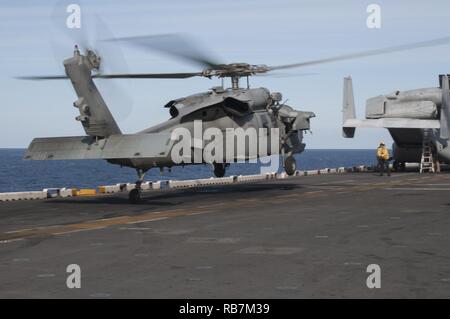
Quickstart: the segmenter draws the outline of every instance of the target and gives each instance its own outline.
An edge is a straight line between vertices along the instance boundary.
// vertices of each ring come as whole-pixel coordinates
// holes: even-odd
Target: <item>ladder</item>
[[[420,173],[429,172],[435,173],[435,167],[433,157],[433,151],[431,139],[431,130],[429,129],[423,129],[422,153],[420,165]]]

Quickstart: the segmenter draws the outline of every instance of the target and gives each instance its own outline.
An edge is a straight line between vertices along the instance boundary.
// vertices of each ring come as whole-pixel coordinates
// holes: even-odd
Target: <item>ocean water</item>
[[[136,181],[136,171],[132,169],[110,164],[101,160],[76,160],[54,161],[34,161],[22,160],[25,149],[0,149],[0,192],[8,192],[34,190],[40,190],[44,188],[59,188],[63,187],[86,188],[92,188],[102,185],[131,182]],[[323,150],[313,149],[296,155],[298,169],[334,168],[343,166],[348,167],[360,165],[372,165],[375,161],[374,150]],[[195,165],[183,167],[173,167],[170,173],[166,169],[161,177],[159,169],[153,169],[146,173],[146,180],[150,181],[155,180],[205,178],[213,176],[212,167],[208,165]],[[232,165],[227,169],[226,176],[235,175],[256,174],[260,172],[260,163],[237,163]]]

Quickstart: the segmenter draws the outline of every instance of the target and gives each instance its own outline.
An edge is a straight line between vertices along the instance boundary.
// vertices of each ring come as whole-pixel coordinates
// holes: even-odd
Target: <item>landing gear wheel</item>
[[[136,189],[132,189],[129,193],[129,201],[131,204],[135,204],[139,202],[141,198],[141,191],[135,188]]]
[[[136,169],[138,176],[138,180],[136,181],[135,188],[130,191],[128,196],[130,204],[135,204],[139,202],[141,198],[141,194],[142,190],[141,186],[143,182],[145,174],[148,169],[146,170],[140,168],[136,168]]]
[[[398,172],[400,167],[400,163],[396,160],[394,160],[393,165],[393,169],[397,172]]]
[[[225,173],[225,164],[221,163],[214,163],[214,175],[219,178],[224,177]]]
[[[284,164],[285,172],[290,176],[294,175],[296,170],[296,162],[294,157],[293,156],[289,156],[285,158]]]
[[[406,166],[405,162],[396,161],[396,159],[393,163],[393,167],[396,172],[401,172],[405,171],[406,167]]]
[[[400,169],[403,173],[406,169],[406,163],[405,162],[401,162],[400,165]]]

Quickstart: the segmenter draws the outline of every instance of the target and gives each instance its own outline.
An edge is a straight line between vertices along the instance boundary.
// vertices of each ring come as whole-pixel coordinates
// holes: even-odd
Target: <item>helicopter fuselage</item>
[[[214,165],[216,176],[221,176],[226,165],[232,162],[250,160],[280,153],[284,158],[284,168],[289,175],[295,174],[296,163],[292,155],[304,151],[303,131],[310,129],[310,118],[316,116],[311,112],[297,111],[282,102],[281,93],[271,92],[265,88],[239,88],[237,80],[231,88],[215,87],[208,91],[169,101],[165,106],[169,110],[170,118],[166,121],[134,134],[123,134],[117,124],[96,86],[93,79],[99,77],[92,74],[93,70],[98,69],[98,61],[93,53],[84,55],[76,48],[72,57],[64,61],[66,75],[70,79],[78,98],[74,103],[79,112],[76,120],[82,123],[86,136],[39,138],[33,139],[24,158],[34,160],[81,159],[103,159],[111,163],[136,168],[141,181],[145,172],[154,167],[160,168],[184,165],[210,163]],[[187,148],[182,148],[181,160],[173,150],[185,141],[193,141]],[[213,147],[214,159],[205,159],[205,152],[212,143]],[[179,132],[188,133],[179,136]]]
[[[246,132],[254,129],[258,141],[265,137],[269,142],[274,130],[278,130],[278,138],[280,143],[275,147],[269,143],[265,155],[270,155],[282,153],[290,155],[302,152],[305,146],[303,142],[303,131],[310,129],[310,118],[315,115],[310,112],[295,111],[287,105],[279,103],[281,98],[281,93],[271,93],[267,88],[235,89],[224,89],[220,87],[215,87],[210,91],[192,95],[184,98],[172,100],[165,105],[172,117],[166,121],[137,133],[140,134],[172,133],[176,130],[184,129],[190,132],[192,137],[196,136],[195,125],[201,122],[201,132],[200,137],[204,144],[211,142],[204,139],[204,133],[209,129],[218,129],[222,134],[224,147],[231,144],[226,141],[227,131],[241,129]],[[129,159],[112,159],[107,161],[112,163],[139,168],[146,170],[156,166],[160,167],[191,164],[199,164],[198,162],[190,161],[176,163],[168,157],[157,162],[143,158]],[[244,149],[239,152],[234,145],[235,156],[232,161],[256,159],[260,157],[261,153],[259,149],[252,148],[251,141],[247,141]],[[228,163],[231,158],[225,158],[226,150],[224,150],[223,162]],[[249,138],[248,134],[243,138]]]

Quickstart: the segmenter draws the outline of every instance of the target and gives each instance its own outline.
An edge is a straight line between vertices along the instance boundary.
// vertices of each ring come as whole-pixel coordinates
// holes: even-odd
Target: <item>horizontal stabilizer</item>
[[[159,159],[169,157],[173,142],[170,140],[171,132],[166,133],[160,133],[117,135],[112,135],[107,138],[96,140],[95,137],[87,136],[40,138],[34,139],[27,150],[24,159],[35,160],[58,160],[81,159],[123,159],[150,158]]]
[[[405,128],[428,129],[440,129],[440,121],[438,120],[408,119],[410,118],[382,118],[380,119],[367,119],[363,120],[353,119],[348,119],[343,123],[343,127],[348,128],[361,128],[359,127],[368,128]]]

